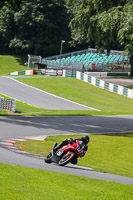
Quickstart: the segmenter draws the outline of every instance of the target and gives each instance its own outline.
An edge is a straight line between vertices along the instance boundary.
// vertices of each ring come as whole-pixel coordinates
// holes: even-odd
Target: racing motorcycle
[[[78,157],[82,157],[83,156],[82,143],[81,145],[79,141],[78,143],[72,143],[74,144],[69,143],[56,151],[54,151],[54,149],[57,145],[57,143],[54,143],[53,147],[52,147],[51,151],[44,159],[45,162],[47,163],[51,163],[53,162],[59,164],[61,166],[63,166],[69,163],[70,161],[73,164],[77,164],[75,163],[75,159],[76,157],[76,161]]]

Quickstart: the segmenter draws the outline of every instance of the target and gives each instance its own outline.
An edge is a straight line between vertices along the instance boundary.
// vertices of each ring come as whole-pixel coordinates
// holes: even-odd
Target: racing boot
[[[64,146],[64,140],[62,143],[57,146],[53,149],[54,152],[58,150],[59,149]]]
[[[55,142],[52,148],[53,149],[56,147],[58,143],[56,142]]]
[[[55,147],[53,151],[55,152],[56,151],[65,145],[69,144],[68,143],[68,139],[64,139],[66,140],[63,140],[61,144]]]

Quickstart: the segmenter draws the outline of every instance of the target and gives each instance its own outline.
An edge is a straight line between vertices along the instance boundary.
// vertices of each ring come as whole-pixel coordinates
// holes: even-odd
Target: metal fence
[[[42,57],[40,56],[32,55],[28,55],[28,61],[27,66],[27,70],[35,68],[34,67],[35,63],[41,63],[42,61]]]
[[[7,99],[1,97],[0,100],[0,111],[1,109],[8,110],[14,112],[15,112],[16,108],[16,101],[15,100]]]
[[[81,71],[83,66],[88,71],[91,67],[91,63],[95,63],[95,69],[98,71],[110,71],[109,67],[110,65],[117,66],[124,68],[124,66],[128,66],[129,62],[129,57],[123,55],[123,51],[111,50],[109,56],[107,50],[104,50],[103,53],[100,53],[97,49],[93,48],[87,48],[89,49],[79,50],[81,51],[70,52],[65,54],[57,55],[49,57],[42,58],[41,56],[29,55],[28,56],[28,65],[27,69],[31,68],[32,70],[35,66],[35,63],[38,63],[46,65],[48,68],[61,69],[66,69],[71,68],[72,65],[75,70],[79,70]],[[98,55],[92,60],[88,60],[84,61],[83,59],[75,59],[75,57],[73,61],[73,57],[80,55],[78,56],[80,56],[84,54],[89,54],[87,53],[92,53]],[[118,58],[119,55],[119,60]]]
[[[52,56],[48,57],[42,58],[42,63],[46,60],[54,60],[55,59],[56,60],[57,59],[70,57],[83,54],[84,52],[84,54],[91,53],[96,53],[97,51],[98,50],[93,48],[89,48],[87,49],[81,50],[67,53],[59,55]],[[104,53],[107,54],[107,50],[104,50]]]

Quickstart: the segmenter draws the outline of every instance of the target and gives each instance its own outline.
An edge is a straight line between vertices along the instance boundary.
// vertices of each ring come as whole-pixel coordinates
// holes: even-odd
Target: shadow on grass
[[[28,60],[28,59],[27,55],[14,55],[14,56],[16,60],[19,64],[24,66],[25,64]]]

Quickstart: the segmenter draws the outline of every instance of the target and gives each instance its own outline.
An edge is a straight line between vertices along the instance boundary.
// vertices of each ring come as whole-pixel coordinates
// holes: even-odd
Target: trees
[[[121,20],[119,32],[118,30],[118,38],[121,44],[122,45],[123,45],[125,50],[130,56],[130,60],[131,66],[130,75],[133,76],[133,2],[131,2],[129,1],[123,8],[123,16]]]
[[[121,15],[120,10],[123,4],[124,0],[119,1],[113,0],[104,1],[102,0],[80,0],[78,5],[76,6],[77,12],[75,13],[73,18],[70,23],[70,26],[72,34],[73,44],[82,43],[83,41],[89,43],[93,42],[95,46],[101,46],[108,47],[113,44],[116,46],[116,37],[118,25],[121,19]]]
[[[19,4],[23,1],[21,0],[0,0],[0,7],[1,7],[5,5],[10,6],[8,7],[13,6],[13,7],[16,6],[14,7],[21,5]]]
[[[5,6],[4,5],[0,11],[0,45],[1,47],[0,52],[7,51],[9,50],[9,43],[12,38],[14,35],[14,12]]]
[[[2,0],[0,3],[0,39],[1,49],[7,50],[11,49],[16,53],[27,52],[32,54],[51,55],[59,54],[60,47],[60,43],[62,39],[68,41],[70,45],[78,48],[78,45],[82,45],[82,48],[87,47],[92,47],[108,49],[108,50],[113,49],[125,50],[131,57],[131,62],[133,59],[133,12],[133,2],[130,0],[7,0]],[[131,75],[133,75],[133,65],[131,71]],[[70,32],[69,27],[71,30],[71,39],[70,36]]]
[[[8,8],[8,6],[4,6],[0,11],[0,15],[2,16],[4,11],[3,10],[7,13],[8,10],[8,15],[5,15],[4,18],[1,18],[0,21],[1,26],[0,33],[2,36],[2,41],[7,41],[6,48],[10,48],[16,53],[26,52],[34,54],[49,55],[59,53],[60,46],[60,42],[62,39],[67,40],[69,39],[69,33],[68,24],[67,11],[64,5],[64,0],[23,0],[19,6],[20,7],[13,7]],[[8,33],[9,35],[9,29],[12,34],[7,38]],[[11,25],[13,28],[11,31],[9,28]],[[13,19],[11,23],[9,18]],[[7,27],[6,21],[8,21],[8,25]],[[4,36],[3,31],[6,31]]]
[[[133,5],[132,1],[128,0],[118,0],[120,1],[113,0],[109,0],[105,1],[101,0],[81,0],[79,4],[79,5],[76,6],[77,12],[78,13],[74,13],[74,16],[70,23],[70,26],[72,34],[72,44],[74,45],[85,42],[89,45],[93,43],[97,48],[101,48],[101,47],[105,48],[109,50],[114,48],[117,49],[124,49],[131,57],[131,74],[133,77],[133,62],[132,64],[133,58]]]

